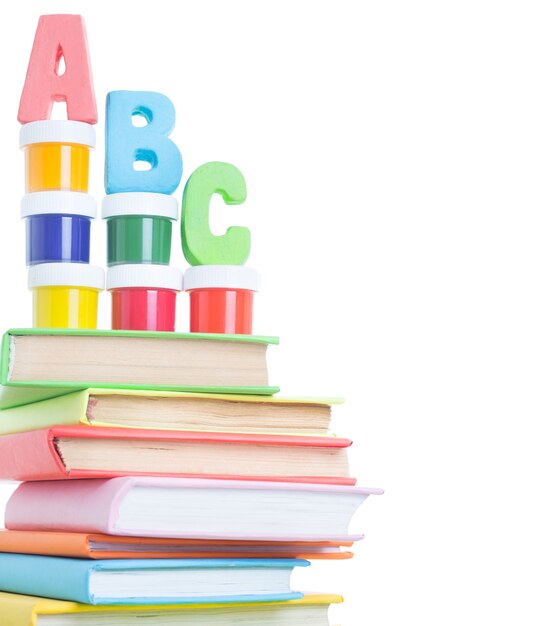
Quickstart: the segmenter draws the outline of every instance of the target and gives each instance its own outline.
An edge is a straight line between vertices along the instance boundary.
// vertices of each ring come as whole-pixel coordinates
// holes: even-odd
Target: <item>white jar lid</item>
[[[32,144],[49,143],[76,144],[94,148],[96,141],[96,134],[93,126],[83,122],[68,120],[43,120],[28,123],[21,126],[19,139],[20,149]]]
[[[104,271],[101,267],[80,263],[43,263],[31,267],[28,272],[28,288],[60,286],[69,287],[82,287],[100,290],[104,290]]]
[[[94,198],[85,193],[68,191],[45,191],[27,194],[23,197],[21,203],[21,218],[26,218],[31,216],[47,214],[55,214],[74,215],[91,218],[96,218],[97,214],[97,204]]]
[[[178,292],[182,290],[182,272],[177,268],[165,265],[149,264],[121,264],[109,268],[107,272],[107,290],[116,289],[127,288],[170,289]]]
[[[117,193],[108,195],[103,199],[101,215],[103,219],[122,216],[136,215],[140,215],[162,217],[172,220],[178,220],[178,203],[176,199],[168,194],[144,192],[127,192],[123,193]]]
[[[255,270],[248,267],[236,265],[202,265],[190,267],[186,270],[184,278],[184,289],[187,291],[195,289],[214,288],[219,288],[242,289],[253,291],[259,291],[260,287],[260,274]]]

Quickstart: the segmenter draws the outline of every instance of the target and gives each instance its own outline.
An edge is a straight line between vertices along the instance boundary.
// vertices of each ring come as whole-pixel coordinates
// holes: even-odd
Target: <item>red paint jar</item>
[[[253,306],[254,293],[259,290],[260,277],[258,273],[251,268],[240,266],[217,265],[194,266],[185,271],[184,288],[190,295],[190,332],[237,334],[252,334]]]
[[[140,330],[173,332],[175,328],[176,302],[177,293],[182,290],[182,274],[179,269],[158,265],[127,264],[110,267],[107,273],[107,290],[111,292],[112,300],[112,330]]]

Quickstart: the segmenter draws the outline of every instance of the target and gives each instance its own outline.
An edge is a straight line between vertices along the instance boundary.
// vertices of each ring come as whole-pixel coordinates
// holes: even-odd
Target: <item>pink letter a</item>
[[[19,108],[18,120],[23,124],[39,120],[49,120],[54,102],[66,102],[68,119],[93,124],[97,123],[97,114],[84,21],[81,15],[45,15],[40,17],[37,28]],[[63,56],[65,63],[65,72],[58,76],[58,65]]]

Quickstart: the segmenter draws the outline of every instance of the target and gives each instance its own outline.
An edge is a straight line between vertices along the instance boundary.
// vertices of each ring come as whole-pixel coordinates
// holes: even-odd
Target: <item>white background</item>
[[[2,328],[31,324],[31,299],[25,288],[24,229],[17,215],[23,187],[23,159],[18,150],[16,111],[38,15],[44,12],[80,12],[86,16],[100,116],[98,148],[92,156],[91,193],[102,197],[104,99],[109,89],[161,90],[176,103],[177,123],[173,136],[183,153],[186,177],[200,164],[214,159],[235,163],[245,174],[250,198],[242,208],[224,208],[218,200],[211,208],[216,233],[232,223],[248,224],[254,237],[250,264],[263,272],[264,287],[256,302],[255,333],[281,335],[281,346],[271,350],[271,379],[287,394],[344,395],[348,403],[335,411],[334,429],[355,440],[350,460],[361,485],[385,487],[386,495],[369,499],[359,511],[354,528],[367,534],[353,561],[342,563],[317,563],[294,579],[297,587],[342,593],[347,603],[332,612],[332,622],[343,626],[372,625],[537,624],[537,438],[532,435],[538,414],[539,314],[537,279],[539,264],[539,9],[535,2],[419,1],[352,2],[217,0],[101,2],[24,0],[7,4],[0,25],[2,147],[0,152],[2,189],[0,241]],[[97,222],[93,232],[93,262],[104,264],[104,226]],[[187,328],[187,301],[184,293],[179,300],[178,330]],[[184,268],[178,228],[174,240],[173,262]],[[109,326],[109,301],[102,295],[99,325]]]

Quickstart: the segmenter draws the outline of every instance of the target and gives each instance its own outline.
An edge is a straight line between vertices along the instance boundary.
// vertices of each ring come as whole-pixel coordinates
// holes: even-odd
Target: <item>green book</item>
[[[119,331],[38,329],[11,329],[2,338],[0,373],[0,409],[11,408],[89,388],[107,388],[167,391],[272,395],[278,391],[277,387],[269,386],[266,354],[268,344],[278,344],[278,338],[245,335]]]

